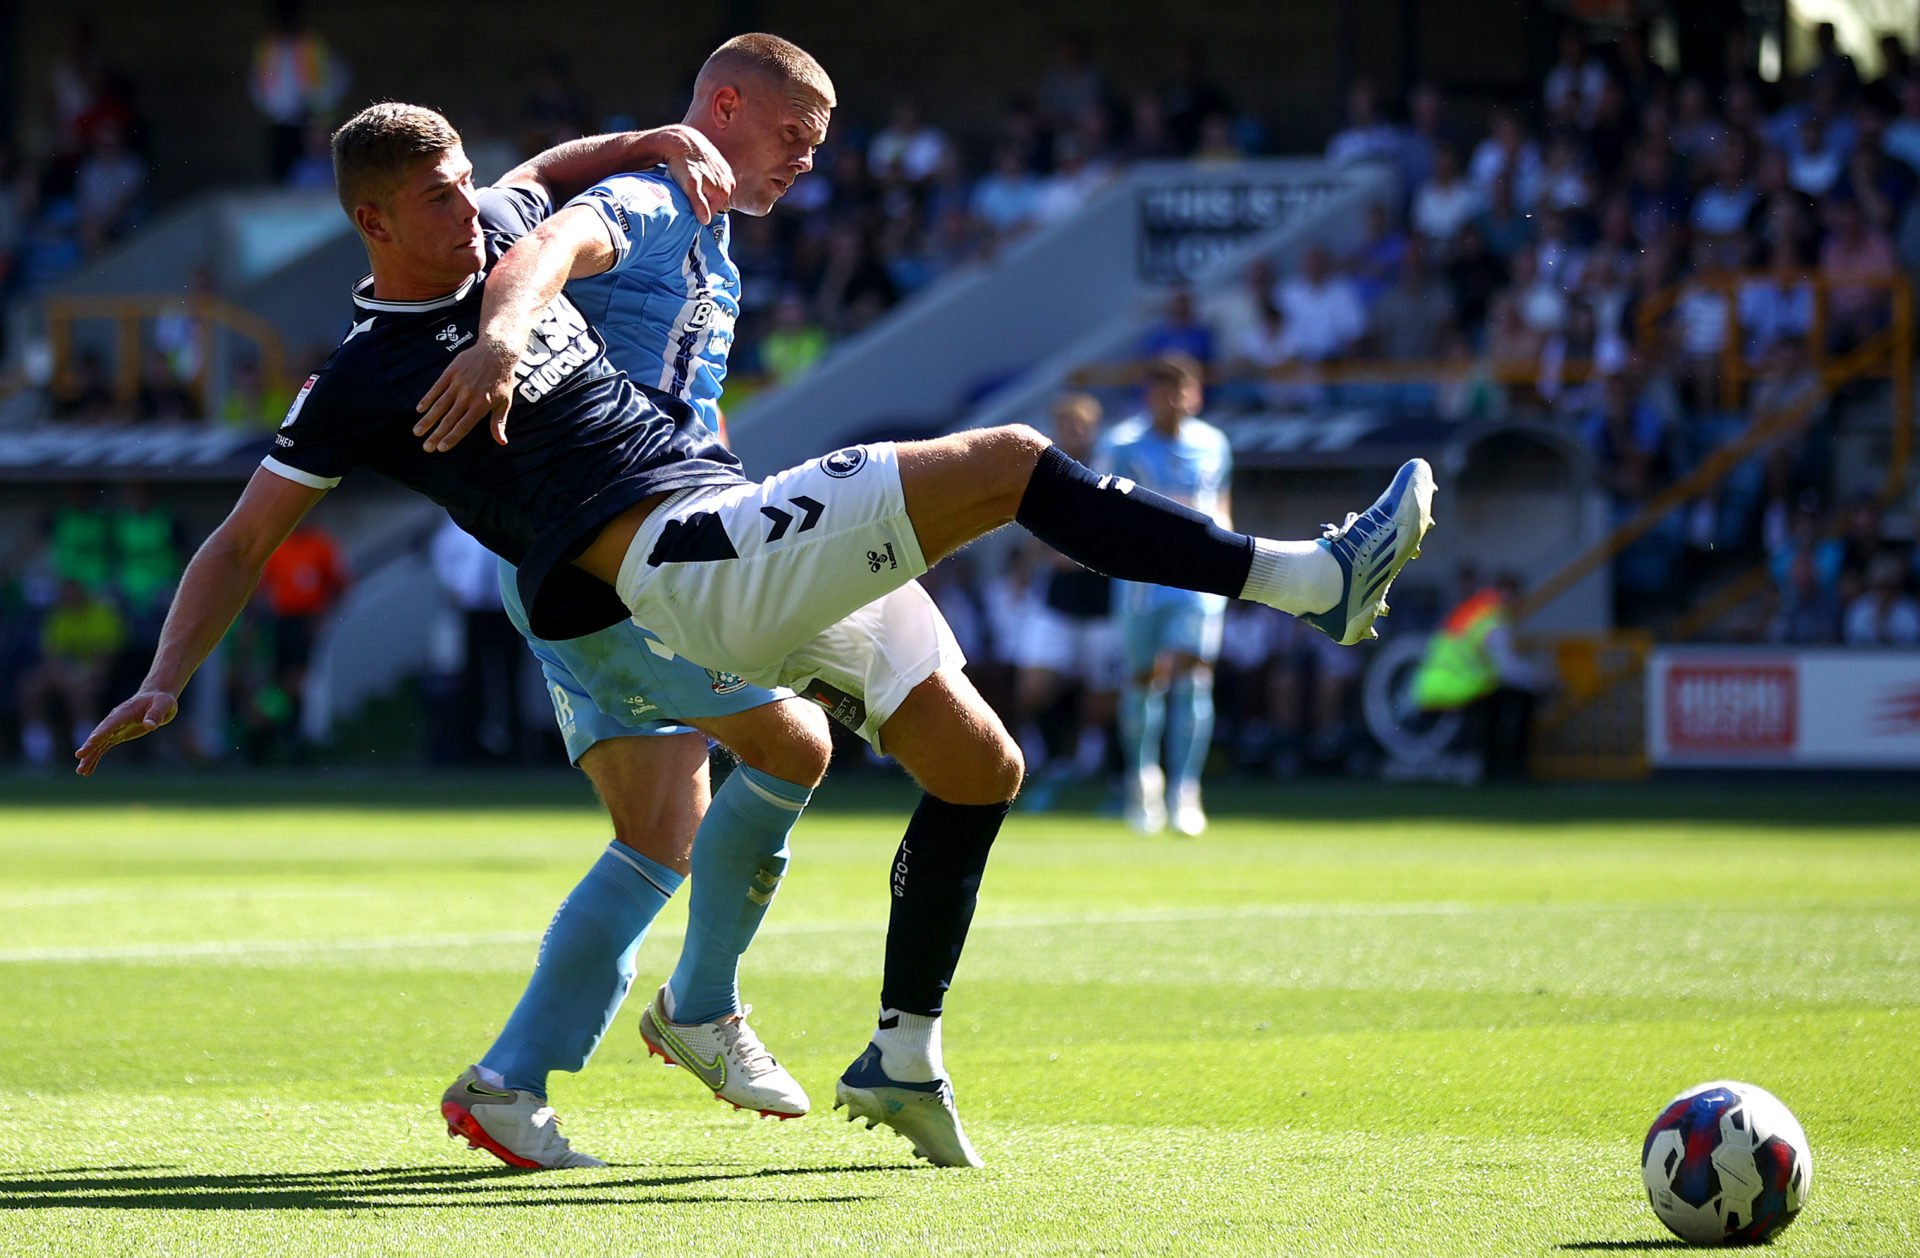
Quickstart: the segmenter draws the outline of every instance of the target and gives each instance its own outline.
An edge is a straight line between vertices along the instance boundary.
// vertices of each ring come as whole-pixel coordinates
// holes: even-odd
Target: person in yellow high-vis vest
[[[1413,680],[1413,699],[1423,711],[1464,710],[1483,750],[1485,775],[1499,778],[1525,778],[1533,708],[1541,682],[1536,669],[1516,653],[1512,644],[1510,607],[1519,594],[1518,578],[1503,573],[1492,586],[1479,589],[1453,610],[1434,633]]]

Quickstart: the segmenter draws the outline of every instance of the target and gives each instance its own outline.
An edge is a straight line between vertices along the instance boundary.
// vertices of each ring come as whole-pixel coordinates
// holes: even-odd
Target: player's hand
[[[415,436],[424,438],[423,448],[430,453],[453,449],[482,419],[491,417],[490,429],[496,444],[507,445],[506,420],[513,398],[514,370],[518,355],[501,344],[484,338],[455,357],[415,408],[423,416],[412,429]]]
[[[691,202],[695,218],[702,224],[708,224],[714,215],[728,210],[734,185],[734,176],[729,163],[705,135],[691,127],[675,124],[660,129],[659,140],[665,146],[680,145],[679,152],[670,152],[667,161],[669,173]]]
[[[145,736],[173,720],[178,711],[177,696],[164,691],[148,690],[139,693],[120,704],[98,724],[75,754],[77,775],[91,776],[103,756],[113,746]]]

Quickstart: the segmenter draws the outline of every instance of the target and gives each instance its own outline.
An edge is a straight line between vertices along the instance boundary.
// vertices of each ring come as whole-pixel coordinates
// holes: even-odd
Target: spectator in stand
[[[1835,527],[1841,546],[1840,585],[1843,601],[1849,601],[1866,590],[1868,571],[1876,556],[1886,552],[1887,546],[1882,534],[1881,521],[1875,496],[1868,491],[1854,495],[1840,510]]]
[[[1743,231],[1758,203],[1757,192],[1747,181],[1747,151],[1744,141],[1736,138],[1723,145],[1716,165],[1714,182],[1701,191],[1693,204],[1691,222],[1695,231],[1705,236],[1722,237]]]
[[[1370,342],[1375,355],[1390,362],[1432,361],[1439,358],[1443,342],[1453,327],[1455,312],[1451,294],[1429,265],[1425,246],[1416,239],[1405,246],[1396,282],[1382,294],[1370,312]],[[1400,404],[1417,407],[1431,404],[1430,389],[1424,386],[1411,386],[1400,391]]]
[[[1568,419],[1588,414],[1604,402],[1604,379],[1624,367],[1628,348],[1618,336],[1601,327],[1589,302],[1576,297],[1570,301],[1564,327],[1546,338],[1540,354],[1537,389],[1542,399],[1552,405],[1557,414]]]
[[[97,350],[88,347],[80,353],[69,381],[61,388],[53,409],[56,418],[76,422],[91,422],[111,420],[121,416],[122,410],[114,396],[108,380],[104,361]]]
[[[108,524],[116,590],[130,628],[133,646],[148,652],[158,642],[160,627],[183,569],[184,534],[175,516],[157,503],[149,486],[143,482],[127,482],[122,488],[120,504],[110,517]]]
[[[1439,89],[1431,83],[1423,82],[1413,89],[1408,102],[1409,124],[1402,136],[1400,165],[1402,194],[1409,195],[1421,188],[1435,175],[1441,149],[1453,150],[1456,172],[1462,170],[1460,150],[1443,119],[1443,100]]]
[[[1739,260],[1738,243],[1733,239],[1697,236],[1693,248],[1693,269],[1674,307],[1674,340],[1679,351],[1682,382],[1693,410],[1704,413],[1719,409],[1720,360],[1732,334],[1733,301]]]
[[[1848,157],[1845,171],[1837,185],[1838,194],[1856,199],[1870,225],[1891,236],[1898,232],[1916,188],[1916,172],[1905,164],[1887,157],[1883,149],[1885,122],[1875,110],[1861,108],[1861,141]]]
[[[1331,254],[1324,245],[1314,244],[1306,250],[1299,275],[1288,278],[1280,286],[1278,304],[1294,334],[1294,342],[1303,361],[1320,362],[1350,355],[1365,331],[1365,310],[1355,286],[1349,279],[1334,270]]]
[[[1179,155],[1173,133],[1167,117],[1165,103],[1155,91],[1143,89],[1133,94],[1129,109],[1127,138],[1122,148],[1122,155],[1128,162],[1174,158]]]
[[[1197,317],[1192,292],[1185,287],[1176,287],[1168,296],[1161,316],[1143,335],[1139,348],[1140,358],[1152,358],[1168,354],[1188,355],[1202,364],[1211,363],[1215,356],[1215,342],[1212,329]]]
[[[76,582],[91,595],[109,596],[113,587],[112,538],[107,516],[102,508],[103,490],[96,486],[75,483],[67,488],[65,504],[51,512],[44,526],[49,565],[56,582]]]
[[[1040,181],[1034,212],[1036,223],[1045,224],[1061,221],[1076,214],[1085,203],[1111,176],[1111,169],[1103,162],[1093,162],[1078,136],[1068,134],[1058,138],[1055,144],[1055,165],[1053,171]]]
[[[1637,120],[1631,116],[1626,92],[1619,82],[1609,76],[1592,121],[1584,133],[1586,149],[1595,175],[1603,190],[1614,188],[1625,166],[1633,140],[1638,133]]]
[[[1882,76],[1873,86],[1872,94],[1876,106],[1884,110],[1897,109],[1900,90],[1914,78],[1914,60],[1897,33],[1883,31],[1878,43],[1882,66]]]
[[[775,307],[772,326],[763,339],[760,348],[760,359],[764,372],[773,386],[780,387],[799,379],[812,369],[827,353],[829,342],[826,330],[810,318],[804,301],[795,292],[782,295]]]
[[[1899,114],[1885,126],[1882,142],[1883,150],[1913,171],[1920,172],[1920,80],[1908,79],[1901,86],[1898,100]]]
[[[1302,357],[1291,327],[1283,312],[1270,299],[1261,304],[1253,324],[1242,329],[1237,337],[1227,342],[1230,375],[1248,377],[1226,383],[1214,393],[1220,401],[1276,409],[1317,408],[1327,400],[1326,389],[1315,383],[1277,380],[1270,377],[1273,370],[1298,363]]]
[[[286,732],[300,742],[304,689],[317,634],[348,585],[347,571],[335,540],[317,525],[305,521],[285,540],[264,565],[259,582],[259,598],[266,608],[272,643],[273,683],[288,701]]]
[[[1560,328],[1565,318],[1567,295],[1560,285],[1541,270],[1538,250],[1529,244],[1518,250],[1511,259],[1508,291],[1512,297],[1516,311],[1526,328],[1538,338],[1544,338]]]
[[[502,603],[500,588],[501,561],[448,519],[435,534],[429,548],[435,575],[459,618],[461,627],[461,682],[456,695],[461,758],[468,762],[510,760],[515,752],[521,725],[519,705],[521,671],[528,654]]]
[[[1175,80],[1165,95],[1168,124],[1179,153],[1190,154],[1199,149],[1205,120],[1215,115],[1235,116],[1236,110],[1232,98],[1211,77],[1207,68],[1207,46],[1204,40],[1192,39],[1183,43],[1177,51]]]
[[[98,704],[109,667],[126,642],[125,624],[112,603],[76,580],[62,580],[58,600],[42,622],[39,663],[21,678],[18,696],[24,754],[29,764],[45,768],[53,762],[54,739],[50,716],[56,705],[72,731],[72,746],[79,746],[101,714]]]
[[[117,241],[135,226],[148,173],[145,162],[127,147],[125,130],[117,124],[101,127],[93,145],[82,158],[76,170],[74,196],[81,242],[88,254],[96,254],[107,244]]]
[[[1809,255],[1816,212],[1815,201],[1790,185],[1786,155],[1770,147],[1761,151],[1754,178],[1756,201],[1747,219],[1746,230],[1770,244],[1776,234],[1783,234],[1792,241],[1796,250]]]
[[[1443,145],[1434,150],[1432,177],[1417,189],[1412,202],[1412,224],[1415,230],[1440,252],[1445,253],[1468,224],[1482,211],[1481,191],[1466,180],[1461,173],[1458,152],[1451,147]]]
[[[1793,518],[1788,538],[1770,553],[1768,564],[1775,588],[1776,606],[1768,634],[1772,641],[1798,645],[1830,643],[1838,640],[1841,615],[1840,582],[1844,549],[1839,539],[1825,534],[1817,497],[1804,496]]]
[[[1378,163],[1398,166],[1403,159],[1405,142],[1402,130],[1379,113],[1375,88],[1369,79],[1359,78],[1349,88],[1346,106],[1346,125],[1332,137],[1326,148],[1326,159],[1337,167],[1365,163]]]
[[[1635,237],[1644,248],[1688,223],[1689,193],[1668,148],[1660,136],[1650,133],[1642,139],[1630,161],[1630,175],[1623,191],[1631,209]]]
[[[1689,77],[1680,84],[1670,139],[1672,150],[1693,167],[1711,170],[1717,166],[1720,151],[1728,138],[1727,126],[1713,115],[1707,87],[1700,79]]]
[[[1484,235],[1475,223],[1469,222],[1459,232],[1446,265],[1446,274],[1460,323],[1476,347],[1484,343],[1485,329],[1493,296],[1509,282],[1509,270],[1503,261],[1487,249]]]
[[[1533,249],[1542,282],[1570,295],[1579,286],[1587,255],[1584,247],[1577,243],[1571,215],[1563,210],[1549,207],[1536,214],[1540,224],[1539,235]]]
[[[1591,205],[1595,197],[1593,182],[1574,133],[1561,130],[1551,139],[1540,175],[1540,186],[1535,210],[1583,211]]]
[[[1839,49],[1836,26],[1831,21],[1816,24],[1814,32],[1816,48],[1814,63],[1808,77],[1815,83],[1831,83],[1843,99],[1849,98],[1858,90],[1861,80],[1856,66],[1851,56]]]
[[[1792,237],[1782,232],[1768,243],[1765,273],[1742,279],[1738,292],[1739,327],[1745,338],[1746,362],[1758,365],[1779,341],[1807,337],[1812,331],[1815,297],[1812,283],[1805,277],[1805,264]]]
[[[1469,165],[1469,179],[1478,186],[1489,191],[1489,204],[1497,204],[1499,199],[1494,183],[1503,173],[1510,178],[1512,204],[1529,211],[1534,205],[1539,188],[1542,165],[1537,145],[1528,137],[1518,118],[1507,110],[1495,110],[1492,116],[1489,134],[1476,148]]]
[[[1638,25],[1629,25],[1621,31],[1616,46],[1616,72],[1629,103],[1636,112],[1644,111],[1653,104],[1664,101],[1669,93],[1669,78],[1666,70],[1651,58],[1645,29]]]
[[[1001,146],[996,152],[992,169],[975,184],[970,210],[997,239],[1007,239],[1029,227],[1035,220],[1039,205],[1040,183],[1028,167],[1018,147],[1009,143]]]
[[[350,78],[347,66],[324,37],[307,27],[299,0],[276,0],[271,28],[254,47],[250,85],[252,100],[269,125],[267,152],[269,169],[275,183],[283,182],[303,150],[306,130],[312,122],[325,123],[344,98]]]
[[[1822,448],[1819,440],[1825,419],[1821,380],[1810,359],[1807,339],[1789,335],[1775,341],[1768,349],[1749,397],[1748,411],[1754,423],[1763,422],[1789,411],[1805,409],[1807,417],[1797,432],[1790,432],[1769,443],[1761,453],[1765,466],[1766,494],[1771,503],[1788,502],[1796,485],[1811,484],[1822,478],[1809,465]],[[1763,532],[1781,531],[1763,518]]]
[[[150,348],[142,355],[142,368],[134,412],[136,419],[147,422],[184,422],[200,417],[201,410],[191,391],[175,378],[172,368],[163,352],[156,348]]]
[[[869,172],[877,178],[896,166],[910,184],[921,185],[929,181],[939,169],[951,149],[945,133],[923,120],[914,101],[903,99],[894,105],[888,126],[876,134],[869,143],[867,155]]]
[[[1229,358],[1237,356],[1241,347],[1259,334],[1263,321],[1263,311],[1275,303],[1277,288],[1277,277],[1271,257],[1258,256],[1242,272],[1240,284],[1208,293],[1202,300],[1202,314],[1213,331],[1215,344]]]
[[[1899,555],[1890,550],[1874,556],[1867,569],[1867,588],[1853,599],[1847,608],[1844,625],[1844,639],[1848,646],[1912,646],[1920,643],[1920,606],[1905,591],[1906,566]]]
[[[1788,183],[1796,190],[1809,197],[1822,198],[1833,190],[1844,172],[1848,154],[1847,150],[1829,142],[1826,120],[1817,115],[1809,115],[1800,122],[1787,149]]]
[[[1234,121],[1228,114],[1216,113],[1203,120],[1199,143],[1190,158],[1197,165],[1233,165],[1245,159],[1246,152],[1235,132]]]
[[[332,193],[335,189],[331,158],[330,129],[324,121],[313,121],[306,126],[302,148],[297,158],[291,163],[284,180],[284,186],[291,191],[319,193]]]
[[[1548,119],[1584,126],[1592,120],[1608,77],[1605,67],[1591,54],[1579,27],[1568,26],[1560,32],[1557,60],[1545,79],[1542,95]]]
[[[1828,285],[1829,338],[1835,350],[1848,350],[1886,325],[1890,307],[1890,292],[1884,285],[1870,282],[1890,280],[1898,266],[1889,237],[1869,224],[1856,201],[1835,196],[1823,204],[1828,234],[1820,253],[1819,272]]]
[[[1363,307],[1370,308],[1399,275],[1401,261],[1408,248],[1408,238],[1393,221],[1386,206],[1377,202],[1367,205],[1365,212],[1365,233],[1363,239],[1346,257],[1344,268],[1360,297]]]
[[[1090,110],[1103,109],[1106,103],[1106,87],[1102,76],[1093,63],[1087,38],[1077,31],[1061,35],[1056,44],[1054,59],[1042,78],[1038,96],[1043,125],[1057,130],[1066,128]]]
[[[829,322],[829,327],[842,334],[850,334],[866,327],[897,302],[900,293],[892,277],[877,255],[874,239],[859,221],[846,221],[834,227],[829,237],[827,256],[814,305]]]
[[[1485,196],[1486,208],[1475,218],[1476,230],[1491,253],[1505,263],[1519,249],[1533,240],[1534,228],[1531,218],[1520,209],[1514,195],[1514,185],[1511,177],[1503,173],[1493,179]]]

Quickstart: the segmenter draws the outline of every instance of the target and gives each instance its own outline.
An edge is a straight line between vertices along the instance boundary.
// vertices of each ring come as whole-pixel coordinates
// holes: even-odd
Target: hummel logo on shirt
[[[871,572],[878,573],[884,566],[890,570],[897,569],[898,564],[893,543],[888,542],[883,544],[884,550],[869,550],[866,554],[866,559]]]

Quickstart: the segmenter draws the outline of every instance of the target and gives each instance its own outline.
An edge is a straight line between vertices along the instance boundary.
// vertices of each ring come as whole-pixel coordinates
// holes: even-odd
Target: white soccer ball
[[[1688,1089],[1668,1103],[1650,1129],[1643,1146],[1643,1178],[1653,1210],[1670,1230],[1689,1243],[1704,1245],[1759,1243],[1770,1239],[1791,1223],[1805,1204],[1811,1183],[1812,1155],[1799,1122],[1775,1096],[1752,1084],[1717,1080]]]

